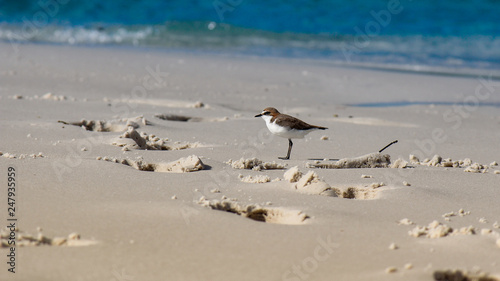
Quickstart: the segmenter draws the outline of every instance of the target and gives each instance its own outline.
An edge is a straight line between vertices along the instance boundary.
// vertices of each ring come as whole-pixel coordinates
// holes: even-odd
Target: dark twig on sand
[[[390,143],[380,150],[379,149],[379,153],[383,152],[383,151],[392,145],[398,142],[398,140],[396,140]]]

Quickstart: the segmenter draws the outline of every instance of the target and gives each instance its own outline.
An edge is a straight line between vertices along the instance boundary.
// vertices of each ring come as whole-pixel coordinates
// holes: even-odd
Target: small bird
[[[279,157],[279,159],[288,160],[290,156],[293,143],[291,139],[299,139],[303,138],[312,131],[317,130],[325,130],[329,128],[311,125],[301,120],[291,116],[285,114],[281,114],[278,110],[272,107],[269,107],[264,109],[261,113],[254,117],[261,117],[264,119],[269,130],[273,134],[282,137],[287,138],[289,142],[288,152],[286,157]]]

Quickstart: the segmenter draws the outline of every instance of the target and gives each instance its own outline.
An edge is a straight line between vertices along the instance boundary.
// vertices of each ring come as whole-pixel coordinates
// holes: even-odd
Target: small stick
[[[379,149],[379,153],[380,153],[386,149],[390,146],[398,142],[398,140],[396,140],[390,143],[380,150]]]

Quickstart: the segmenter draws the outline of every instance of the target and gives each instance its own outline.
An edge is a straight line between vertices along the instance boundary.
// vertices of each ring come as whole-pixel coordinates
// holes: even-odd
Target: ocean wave
[[[16,24],[0,24],[0,40],[11,42],[39,42],[76,45],[124,45],[148,47],[157,47],[247,55],[270,56],[319,59],[338,63],[353,64],[368,64],[397,65],[416,70],[420,68],[433,67],[453,69],[460,68],[480,69],[500,71],[500,38],[488,36],[477,36],[462,37],[450,36],[446,37],[417,35],[413,36],[371,36],[286,33],[279,33],[250,29],[212,22],[200,22],[171,22],[159,25],[113,25],[69,26],[49,25],[39,28]]]

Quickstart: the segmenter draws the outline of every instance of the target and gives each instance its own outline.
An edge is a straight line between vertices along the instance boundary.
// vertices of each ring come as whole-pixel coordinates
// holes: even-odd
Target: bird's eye
[[[271,113],[267,111],[262,113],[264,114],[262,115],[269,115]]]

